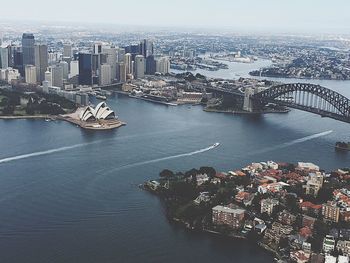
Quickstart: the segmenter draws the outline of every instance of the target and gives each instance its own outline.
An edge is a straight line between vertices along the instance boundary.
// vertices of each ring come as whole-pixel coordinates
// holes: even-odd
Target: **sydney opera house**
[[[92,121],[105,120],[117,119],[113,110],[112,110],[107,106],[105,102],[101,102],[94,108],[88,106],[85,110],[81,111],[80,116],[79,116],[81,121],[88,122]]]
[[[105,102],[101,102],[94,108],[90,106],[85,107],[77,109],[77,111],[73,113],[69,114],[62,115],[59,117],[63,120],[70,122],[79,126],[84,129],[97,130],[106,130],[118,128],[126,124],[118,119],[114,111],[109,108]]]

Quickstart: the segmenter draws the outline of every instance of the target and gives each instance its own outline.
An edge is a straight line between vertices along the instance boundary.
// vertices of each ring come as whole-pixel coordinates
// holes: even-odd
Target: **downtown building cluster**
[[[66,97],[72,100],[72,92],[76,93],[88,88],[106,86],[120,83],[124,83],[134,79],[142,79],[145,75],[165,74],[169,73],[170,67],[170,63],[168,57],[156,57],[154,54],[154,46],[152,41],[146,39],[137,44],[123,47],[117,47],[110,43],[95,42],[91,47],[77,47],[71,43],[63,43],[63,47],[58,50],[50,50],[47,44],[37,43],[32,33],[23,33],[20,45],[0,43],[0,81],[6,82],[10,84],[17,83],[25,83],[28,85],[36,86],[41,85],[44,92],[53,92]]]

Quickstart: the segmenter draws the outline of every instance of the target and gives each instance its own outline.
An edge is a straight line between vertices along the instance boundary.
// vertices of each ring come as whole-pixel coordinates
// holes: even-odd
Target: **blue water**
[[[102,132],[85,131],[68,123],[59,121],[47,122],[39,120],[0,120],[0,262],[194,262],[272,262],[272,257],[264,251],[242,242],[228,240],[205,234],[192,233],[167,223],[162,206],[157,198],[139,189],[138,184],[158,176],[159,171],[165,168],[181,171],[206,165],[213,166],[222,171],[239,168],[252,162],[269,160],[293,162],[302,161],[315,162],[325,169],[329,170],[350,165],[350,154],[339,154],[334,151],[334,143],[338,140],[350,140],[350,125],[294,109],[289,114],[274,114],[257,117],[203,112],[201,107],[169,107],[129,98],[122,95],[108,98],[107,103],[128,125],[117,130]],[[350,82],[329,82],[328,86],[350,97]],[[219,141],[220,147],[213,149],[204,149]]]

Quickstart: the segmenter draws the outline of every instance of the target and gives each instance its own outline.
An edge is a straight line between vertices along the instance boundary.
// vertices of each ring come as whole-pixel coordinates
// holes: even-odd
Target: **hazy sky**
[[[70,21],[79,22],[106,23],[128,25],[175,26],[180,27],[184,26],[197,27],[221,27],[244,30],[269,31],[284,31],[323,32],[332,33],[330,32],[350,33],[350,0],[92,0],[26,0],[6,1],[1,2],[1,19],[24,20]]]

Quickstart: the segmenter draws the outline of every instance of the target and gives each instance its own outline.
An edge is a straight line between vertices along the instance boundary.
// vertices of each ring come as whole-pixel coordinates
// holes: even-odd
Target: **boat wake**
[[[58,148],[42,151],[35,152],[26,154],[19,155],[11,157],[0,159],[0,164],[3,163],[19,160],[33,157],[45,155],[55,153],[69,150],[77,148],[86,146],[92,144],[96,143],[98,142],[95,142],[91,143],[85,143],[68,146]]]
[[[333,132],[332,130],[331,130],[323,132],[319,133],[318,133],[301,138],[293,140],[289,142],[283,143],[279,145],[274,146],[265,148],[264,149],[252,152],[252,154],[260,154],[284,148],[297,144],[305,142],[311,140],[321,137],[325,136]]]
[[[198,150],[186,153],[179,154],[150,160],[139,162],[137,162],[121,166],[114,168],[108,170],[105,174],[121,170],[134,167],[160,162],[168,160],[190,156],[191,156],[206,152],[216,148],[221,144],[218,143],[216,143],[208,147]]]
[[[115,138],[111,139],[99,140],[91,142],[78,144],[57,148],[41,151],[30,153],[14,156],[8,157],[1,159],[0,160],[0,164],[3,163],[19,160],[33,157],[46,155],[69,150],[86,146],[95,144],[109,141],[120,140],[131,139],[139,137],[153,136],[159,134],[169,133],[173,133],[174,131],[174,130],[168,130],[170,131],[162,132],[153,132],[144,134],[141,136],[137,134],[133,135],[120,136],[120,137]],[[182,130],[178,129],[180,130],[175,130],[176,131],[174,132],[181,131]]]

